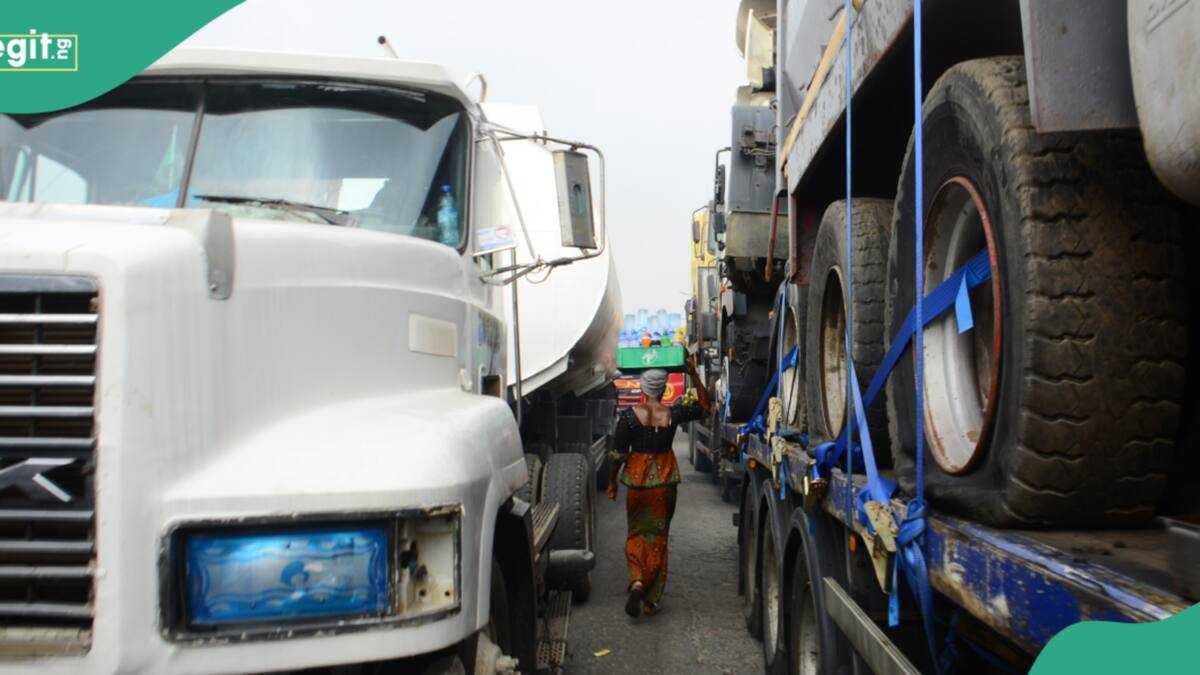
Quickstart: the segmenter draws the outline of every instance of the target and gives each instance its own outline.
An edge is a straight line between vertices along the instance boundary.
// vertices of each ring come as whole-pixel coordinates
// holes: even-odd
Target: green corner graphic
[[[205,25],[244,0],[115,0],[104,2],[93,0],[59,0],[55,2],[6,3],[0,21],[0,112],[25,113],[50,111],[73,106],[101,95],[134,76]]]
[[[1131,673],[1195,673],[1199,667],[1196,661],[1196,642],[1200,637],[1200,605],[1196,605],[1175,616],[1155,622],[1138,624],[1097,621],[1082,622],[1069,627],[1054,637],[1045,647],[1031,669],[1031,675],[1056,675],[1070,673],[1104,674],[1109,673],[1127,675]]]

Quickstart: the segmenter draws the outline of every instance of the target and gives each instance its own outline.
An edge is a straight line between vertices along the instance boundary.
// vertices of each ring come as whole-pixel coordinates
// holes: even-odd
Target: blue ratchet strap
[[[941,673],[944,668],[938,657],[933,619],[933,596],[923,549],[926,524],[924,434],[924,356],[923,343],[925,319],[923,301],[915,304],[913,325],[918,327],[913,334],[914,349],[915,427],[915,496],[907,505],[905,517],[899,527],[893,573],[893,591],[889,599],[889,625],[896,626],[899,621],[899,589],[895,587],[896,569],[903,567],[906,578],[919,603],[930,657],[936,672]],[[914,158],[915,231],[914,254],[914,295],[919,295],[924,287],[924,182],[922,48],[923,44],[923,0],[913,0],[913,54]],[[968,329],[963,317],[969,315],[969,299],[964,278],[953,292],[960,333]],[[985,253],[977,256],[970,262],[974,263]]]
[[[965,265],[951,275],[922,300],[923,320],[926,325],[940,318],[945,312],[954,306],[960,334],[973,328],[969,291],[992,278],[988,251],[984,248]],[[871,406],[915,334],[915,307],[908,315],[862,397],[863,409]],[[823,443],[814,448],[813,479],[828,476],[829,470],[839,462],[848,445],[844,429],[836,440]],[[852,447],[856,458],[862,449],[857,445]],[[861,420],[856,419],[855,424],[862,424]]]
[[[780,462],[778,473],[778,477],[780,485],[779,490],[779,500],[785,500],[788,486],[789,468],[789,458],[785,455]]]
[[[798,348],[794,347],[784,358],[777,372],[772,377],[766,388],[760,397],[750,421],[739,428],[739,434],[760,433],[765,433],[765,421],[763,414],[778,385],[782,372],[796,367],[798,360]]]

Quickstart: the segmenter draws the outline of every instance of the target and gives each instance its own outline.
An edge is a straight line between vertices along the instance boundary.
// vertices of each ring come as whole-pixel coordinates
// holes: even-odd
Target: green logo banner
[[[72,106],[99,96],[132,77],[215,18],[242,2],[238,0],[57,0],[28,3],[6,2],[0,17],[0,112],[25,113],[50,111]]]

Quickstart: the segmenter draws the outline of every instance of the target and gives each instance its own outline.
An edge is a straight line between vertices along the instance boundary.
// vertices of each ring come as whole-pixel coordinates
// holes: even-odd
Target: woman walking
[[[644,402],[622,412],[619,418],[610,455],[612,468],[606,493],[614,501],[617,497],[617,479],[627,487],[627,535],[625,550],[630,579],[626,613],[635,618],[643,614],[651,615],[657,612],[667,579],[668,539],[670,524],[675,510],[677,487],[681,477],[672,444],[678,425],[704,417],[710,409],[706,391],[701,386],[689,362],[697,397],[697,403],[681,403],[669,408],[661,402],[668,374],[658,369],[644,371],[640,379]]]

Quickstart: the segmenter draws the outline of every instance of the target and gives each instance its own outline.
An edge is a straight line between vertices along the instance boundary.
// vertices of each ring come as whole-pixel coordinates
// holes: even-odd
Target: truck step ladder
[[[539,622],[539,640],[537,650],[537,672],[560,672],[566,658],[567,636],[572,599],[572,593],[568,591],[560,591],[553,596],[547,604],[546,614]]]
[[[541,502],[533,507],[531,516],[533,535],[533,548],[536,557],[540,558],[557,521],[559,512],[559,506],[557,502]]]

